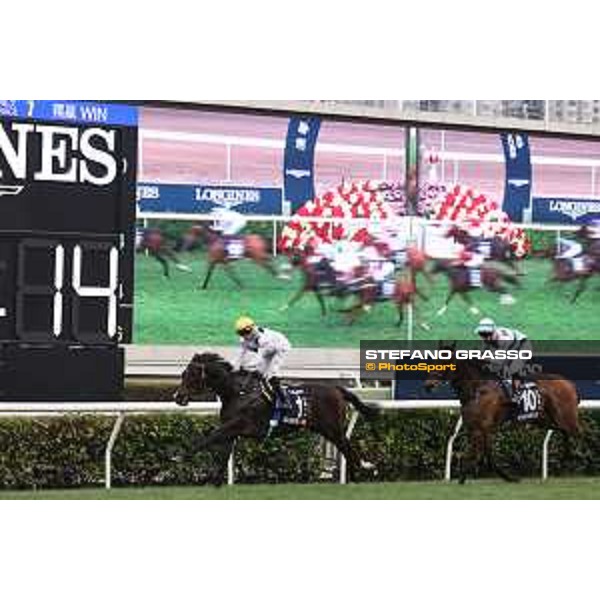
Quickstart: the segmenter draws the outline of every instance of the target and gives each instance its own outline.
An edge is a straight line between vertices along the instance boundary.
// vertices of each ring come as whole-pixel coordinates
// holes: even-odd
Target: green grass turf
[[[28,500],[32,499],[47,500],[188,500],[552,500],[600,500],[600,479],[564,479],[551,480],[544,483],[537,481],[527,481],[513,485],[490,480],[471,482],[464,486],[439,482],[366,484],[342,486],[331,484],[307,485],[266,485],[226,487],[219,489],[204,487],[167,487],[114,489],[110,491],[90,489],[62,491],[12,492],[0,492],[0,500]]]
[[[291,282],[278,280],[246,260],[233,266],[247,287],[240,293],[222,270],[216,271],[209,291],[200,291],[199,284],[205,273],[206,265],[201,254],[185,256],[185,261],[193,267],[193,275],[174,270],[170,280],[164,279],[159,263],[143,255],[138,255],[136,266],[135,327],[134,344],[235,345],[237,340],[232,330],[232,323],[240,314],[248,313],[265,325],[286,332],[295,347],[343,347],[356,348],[362,339],[406,339],[407,329],[396,327],[396,310],[390,303],[379,305],[352,327],[346,326],[343,316],[334,312],[322,319],[315,297],[307,296],[289,312],[279,311],[300,286],[298,273]],[[526,264],[527,275],[522,278],[523,288],[514,292],[517,302],[514,306],[501,306],[497,295],[480,291],[473,293],[472,298],[486,316],[492,316],[501,324],[522,330],[532,339],[545,340],[600,339],[600,321],[598,281],[591,284],[589,290],[574,307],[569,303],[575,289],[574,284],[548,284],[551,264],[534,259]],[[423,290],[431,298],[428,303],[419,302],[417,309],[417,324],[427,320],[434,326],[429,334],[417,326],[415,339],[474,339],[473,330],[479,318],[469,313],[461,299],[457,298],[443,317],[433,321],[435,313],[444,304],[448,291],[447,279],[440,275],[432,289],[423,282]]]

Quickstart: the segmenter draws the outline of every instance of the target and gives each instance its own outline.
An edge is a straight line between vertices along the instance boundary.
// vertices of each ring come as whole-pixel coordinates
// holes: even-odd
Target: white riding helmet
[[[478,335],[489,334],[493,334],[496,330],[497,326],[493,320],[489,318],[484,318],[479,324],[475,332]]]

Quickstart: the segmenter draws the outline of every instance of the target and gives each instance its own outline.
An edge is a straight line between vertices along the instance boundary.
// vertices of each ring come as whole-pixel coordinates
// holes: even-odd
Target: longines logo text
[[[116,146],[116,131],[95,127],[83,128],[63,126],[13,122],[0,123],[0,185],[3,180],[12,184],[30,179],[32,175],[35,181],[78,183],[87,183],[98,186],[108,186],[117,178],[117,160],[114,154]],[[40,153],[40,157],[32,157],[31,147],[35,141]],[[35,167],[34,173],[29,171]]]
[[[244,204],[258,204],[261,200],[260,192],[258,190],[246,189],[206,188],[196,188],[196,201],[209,202],[228,208],[232,208]]]
[[[590,213],[595,213],[600,212],[600,201],[596,202],[559,201],[554,201],[550,203],[550,210],[553,212],[559,212],[568,216],[573,220],[576,220]]]

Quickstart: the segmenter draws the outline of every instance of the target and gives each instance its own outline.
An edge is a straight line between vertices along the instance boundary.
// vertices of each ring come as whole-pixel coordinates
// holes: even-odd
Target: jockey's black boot
[[[513,403],[515,402],[514,392],[514,388],[512,380],[508,379],[502,379],[501,382],[502,388],[504,391],[508,400]]]
[[[511,421],[516,419],[519,417],[521,409],[520,407],[519,400],[515,395],[515,390],[513,381],[509,379],[502,379],[501,382],[502,389],[503,389],[510,404],[509,405],[507,416],[507,420]]]

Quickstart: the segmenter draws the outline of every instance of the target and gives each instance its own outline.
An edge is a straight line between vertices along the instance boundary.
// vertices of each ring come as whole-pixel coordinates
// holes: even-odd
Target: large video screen
[[[136,344],[163,345],[231,346],[238,342],[232,325],[240,315],[250,314],[258,323],[286,332],[295,347],[356,347],[362,337],[373,330],[396,334],[394,308],[387,306],[350,327],[344,310],[355,301],[349,297],[334,298],[331,290],[323,290],[325,316],[315,293],[309,291],[290,307],[290,301],[304,288],[306,274],[297,263],[308,248],[289,224],[289,216],[304,211],[322,218],[352,214],[363,219],[392,216],[392,207],[385,213],[378,206],[401,203],[406,169],[405,128],[311,119],[216,112],[145,108],[140,115],[139,223],[136,283]],[[229,210],[247,219],[239,232],[242,244],[254,244],[250,255],[234,243],[227,249],[229,259],[223,262],[219,256],[220,243],[211,230],[218,222],[205,218]],[[334,241],[339,241],[338,253],[359,248],[342,244],[358,234],[343,220],[333,233],[333,225],[324,225],[333,236],[324,235],[330,250]],[[375,189],[383,182],[389,182],[390,189]]]
[[[508,132],[504,134],[406,127],[305,117],[144,107],[140,119],[138,233],[134,343],[222,348],[239,343],[232,324],[243,314],[260,324],[284,332],[296,348],[358,348],[361,339],[472,340],[475,327],[483,317],[541,340],[594,339],[600,334],[600,311],[595,310],[599,294],[593,275],[597,266],[594,221],[600,214],[597,174],[600,144],[592,141],[569,140]]]
[[[428,219],[464,222],[464,231],[457,236],[448,234],[449,225],[424,225],[425,249],[429,259],[439,263],[453,259],[456,270],[438,268],[441,280],[430,288],[431,298],[417,308],[415,335],[416,339],[471,339],[473,326],[482,317],[493,318],[498,324],[521,331],[533,340],[596,340],[600,333],[600,314],[595,309],[598,291],[592,277],[598,271],[597,253],[600,249],[595,224],[600,216],[600,193],[597,180],[597,169],[600,164],[600,144],[596,142],[527,135],[519,132],[491,133],[422,129],[420,133],[421,188],[429,198],[422,212]],[[449,304],[444,296],[454,289],[459,290]],[[501,254],[502,241],[508,246],[506,257]],[[489,239],[483,246],[468,240]],[[462,274],[470,280],[461,285]]]

